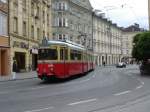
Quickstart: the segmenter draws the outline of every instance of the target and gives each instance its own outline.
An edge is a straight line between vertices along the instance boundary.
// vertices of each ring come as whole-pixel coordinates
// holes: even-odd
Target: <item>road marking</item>
[[[46,107],[48,108],[43,108],[34,110],[24,111],[25,112],[38,112],[46,110],[53,109],[55,107]]]
[[[113,95],[117,96],[124,95],[130,93],[132,91],[126,91],[119,93]]]
[[[143,87],[143,85],[139,85],[141,86],[136,87],[136,89],[139,89]]]
[[[142,85],[146,84],[140,79],[138,79]]]
[[[86,103],[97,101],[97,99],[88,99],[90,100],[85,100],[81,101],[68,104],[70,106],[81,104]]]
[[[29,89],[34,90],[46,88],[45,86],[44,87],[40,87],[30,88],[27,89],[31,90]]]
[[[80,83],[86,82],[90,80],[91,79],[84,79],[86,80],[81,80]]]
[[[141,81],[141,84],[144,85],[145,83]]]

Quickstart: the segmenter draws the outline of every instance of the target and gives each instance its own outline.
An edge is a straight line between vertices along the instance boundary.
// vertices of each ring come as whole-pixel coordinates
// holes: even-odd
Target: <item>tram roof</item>
[[[45,46],[45,45],[41,47],[45,47],[46,47],[50,45],[64,45],[74,49],[81,50],[86,50],[85,47],[79,44],[69,41],[47,41],[47,45]]]

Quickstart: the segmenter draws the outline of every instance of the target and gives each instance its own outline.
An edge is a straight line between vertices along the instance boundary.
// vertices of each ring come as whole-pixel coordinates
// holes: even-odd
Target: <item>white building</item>
[[[134,36],[144,31],[144,29],[138,27],[140,26],[137,24],[135,24],[128,27],[123,29],[122,36],[122,53],[123,59],[122,57],[123,61],[124,61],[128,63],[130,63],[132,60],[132,54],[133,44],[133,40]]]
[[[102,65],[104,61],[107,65],[110,65],[118,63],[121,59],[122,56],[121,55],[122,48],[121,43],[122,35],[122,31],[116,24],[112,24],[112,22],[107,20],[107,19],[102,17],[102,16],[94,14],[93,17],[93,31],[94,45],[95,59],[95,63],[98,65]]]

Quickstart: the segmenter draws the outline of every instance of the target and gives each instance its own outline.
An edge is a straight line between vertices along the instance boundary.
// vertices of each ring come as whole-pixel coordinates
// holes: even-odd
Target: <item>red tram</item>
[[[66,78],[70,77],[74,75],[77,75],[85,73],[94,69],[94,58],[92,54],[93,53],[88,52],[84,47],[78,44],[72,42],[60,41],[47,41],[47,44],[39,48],[38,63],[37,74],[38,72],[38,78],[45,80],[49,79],[53,77],[58,78]]]

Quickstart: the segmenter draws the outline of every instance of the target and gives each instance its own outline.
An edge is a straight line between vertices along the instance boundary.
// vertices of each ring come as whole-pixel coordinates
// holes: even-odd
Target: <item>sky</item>
[[[134,24],[135,23],[141,24],[140,25],[141,29],[142,28],[148,29],[148,0],[90,0],[91,4],[92,5],[94,9],[100,10],[103,11],[99,13],[105,13],[105,17],[107,17],[110,21],[111,19],[113,23],[117,23],[119,27],[126,27]]]

